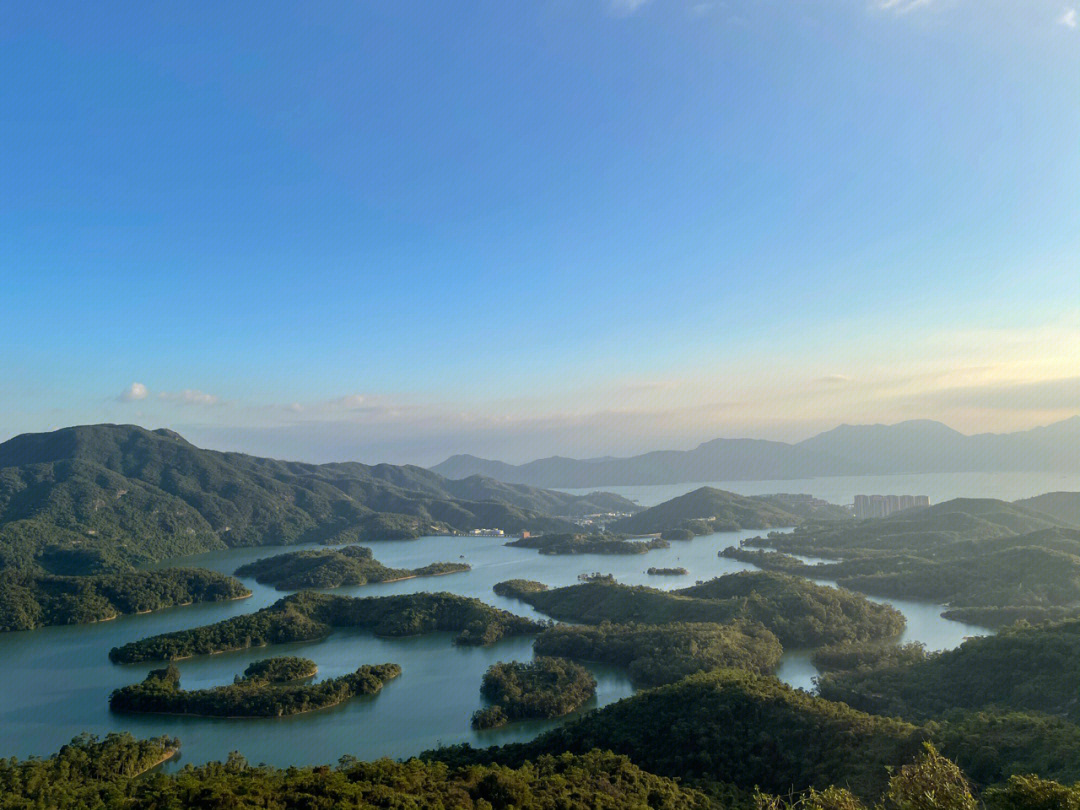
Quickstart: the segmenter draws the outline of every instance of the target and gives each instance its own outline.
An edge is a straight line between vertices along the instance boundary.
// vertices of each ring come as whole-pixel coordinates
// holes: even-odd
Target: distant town
[[[854,515],[857,519],[882,518],[909,509],[929,506],[929,497],[925,495],[855,495],[853,505]]]

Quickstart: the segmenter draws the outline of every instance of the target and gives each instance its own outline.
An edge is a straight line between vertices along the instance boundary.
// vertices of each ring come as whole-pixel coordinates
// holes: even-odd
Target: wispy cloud
[[[1076,8],[1066,8],[1062,14],[1058,19],[1058,23],[1068,28],[1075,29],[1078,27],[1078,12]]]
[[[898,14],[905,14],[916,9],[930,5],[934,0],[878,0],[877,5],[880,9],[892,11]]]
[[[650,2],[652,0],[606,0],[609,11],[613,14],[619,16],[628,16],[635,13]]]
[[[132,402],[146,399],[149,393],[148,388],[143,384],[138,382],[134,382],[117,397],[118,401],[127,402]]]
[[[823,385],[830,386],[838,386],[845,385],[852,382],[852,378],[849,376],[841,374],[828,374],[817,378],[816,382]]]
[[[190,405],[210,406],[220,404],[220,400],[218,396],[194,389],[183,389],[185,390],[174,392],[162,392],[157,395],[159,399],[166,402]]]

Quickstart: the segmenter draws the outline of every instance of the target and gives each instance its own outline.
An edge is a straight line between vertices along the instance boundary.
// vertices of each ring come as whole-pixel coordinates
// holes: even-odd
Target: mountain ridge
[[[460,453],[429,469],[451,479],[478,473],[510,483],[563,488],[694,483],[708,481],[777,480],[846,475],[1055,470],[1080,472],[1080,415],[1048,425],[1010,433],[964,434],[940,422],[929,420],[909,420],[893,424],[853,425],[843,424],[796,443],[752,439],[722,438],[707,441],[688,451],[661,450],[620,458],[569,459],[558,455],[517,465]]]
[[[604,511],[637,511],[634,503],[607,493],[577,496],[475,477],[453,482],[421,467],[348,463],[317,465],[201,449],[169,430],[151,431],[134,425],[89,425],[18,436],[0,445],[0,569],[37,567],[55,573],[87,573],[117,564],[169,558],[233,546],[282,545],[304,542],[345,542],[368,537],[395,538],[494,527],[508,531],[567,531],[573,525],[550,514],[574,515]]]

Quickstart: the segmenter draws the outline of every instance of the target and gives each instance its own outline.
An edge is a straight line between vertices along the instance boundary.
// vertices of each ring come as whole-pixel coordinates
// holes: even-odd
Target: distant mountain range
[[[749,439],[715,439],[688,451],[657,451],[625,458],[578,459],[551,457],[519,465],[457,454],[430,469],[452,480],[478,474],[510,483],[544,487],[582,488],[603,486],[670,484],[707,481],[788,479],[844,475],[957,472],[1046,471],[1080,472],[1080,415],[1048,426],[1014,433],[965,435],[941,423],[928,420],[914,420],[891,425],[843,425],[795,444]]]
[[[421,467],[348,463],[316,465],[199,449],[172,431],[120,425],[91,425],[17,436],[0,445],[0,568],[31,568],[59,574],[87,574],[115,564],[164,559],[228,547],[415,537],[424,534],[497,527],[509,531],[570,531],[574,526],[558,517],[605,512],[634,512],[640,508],[620,496],[603,493],[575,496],[475,476],[451,481]]]

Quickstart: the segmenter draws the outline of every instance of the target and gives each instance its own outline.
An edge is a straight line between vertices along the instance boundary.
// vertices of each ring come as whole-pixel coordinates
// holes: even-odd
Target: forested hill
[[[617,522],[611,526],[613,531],[627,533],[653,533],[685,528],[700,534],[715,531],[734,531],[742,529],[760,529],[792,526],[802,521],[798,516],[766,499],[745,496],[709,487],[702,487],[694,491],[672,499]],[[695,525],[706,522],[707,526]]]
[[[550,516],[636,510],[632,503],[609,493],[575,496],[479,478],[451,481],[420,467],[347,463],[316,465],[199,449],[171,430],[150,431],[136,426],[92,425],[18,436],[0,445],[0,568],[38,566],[54,573],[89,573],[108,563],[160,559],[226,547],[369,538],[412,537],[431,532],[497,527],[509,531],[567,531],[570,524]]]

